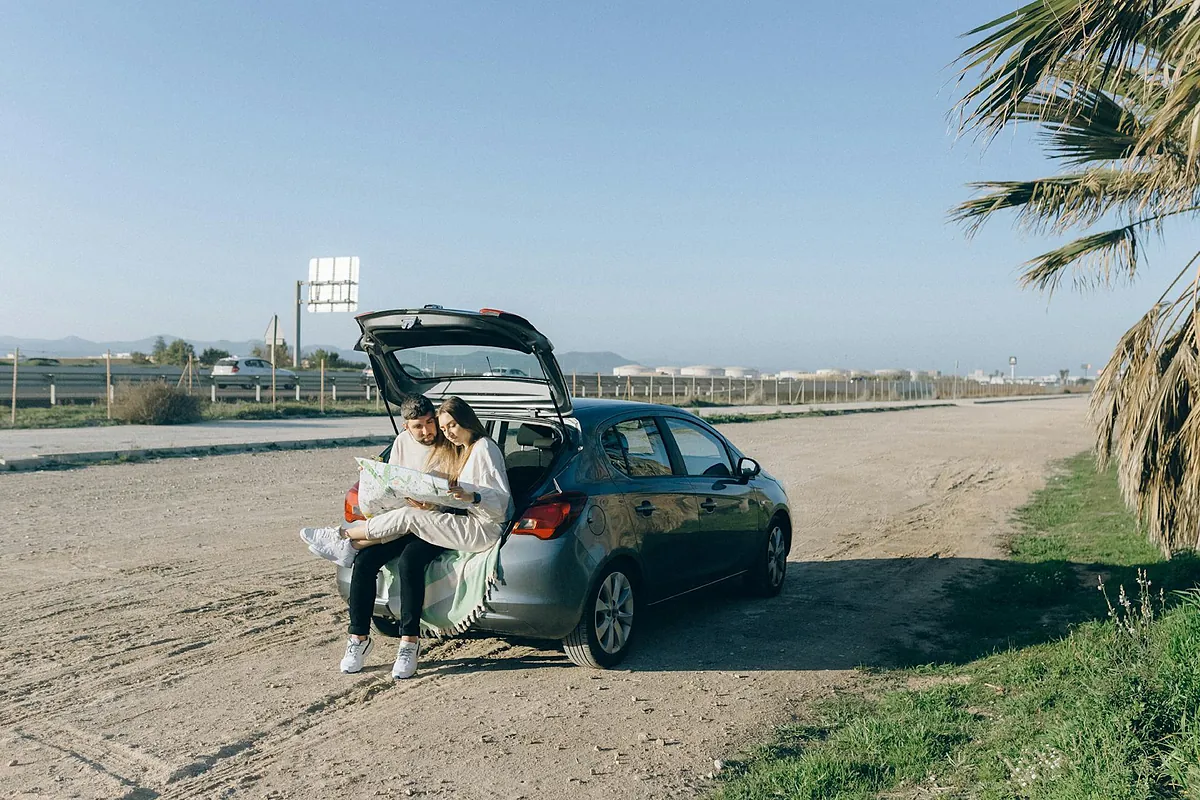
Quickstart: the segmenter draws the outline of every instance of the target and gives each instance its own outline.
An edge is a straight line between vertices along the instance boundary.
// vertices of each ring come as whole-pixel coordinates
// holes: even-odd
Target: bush
[[[201,419],[201,400],[183,390],[161,382],[144,382],[136,384],[122,383],[115,388],[112,414],[114,419],[133,424],[149,424],[156,425],[193,423]]]

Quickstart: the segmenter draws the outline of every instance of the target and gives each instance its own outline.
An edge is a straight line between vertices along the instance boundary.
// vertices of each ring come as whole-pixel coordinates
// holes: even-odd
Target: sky
[[[1026,133],[1005,134],[988,145],[954,135],[955,58],[966,44],[959,34],[1015,8],[1016,1],[840,4],[671,2],[557,3],[65,2],[10,0],[0,5],[0,335],[42,338],[133,339],[162,334],[197,340],[256,338],[276,313],[290,343],[296,286],[313,256],[356,255],[361,259],[360,310],[412,307],[501,308],[527,317],[562,350],[613,351],[646,364],[734,364],[774,370],[834,367],[1006,371],[1012,355],[1025,375],[1103,364],[1119,335],[1151,305],[1185,259],[1176,237],[1152,253],[1136,284],[1082,294],[1067,287],[1051,297],[1018,287],[1019,266],[1056,242],[1016,231],[1002,218],[971,240],[946,217],[974,180],[1033,178],[1055,172]],[[358,331],[350,314],[305,314],[302,341],[351,347]]]

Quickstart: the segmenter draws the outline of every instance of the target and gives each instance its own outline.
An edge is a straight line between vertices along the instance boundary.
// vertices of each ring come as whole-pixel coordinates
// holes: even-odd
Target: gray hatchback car
[[[791,513],[783,486],[702,419],[672,406],[623,401],[571,398],[550,342],[521,316],[487,309],[475,313],[428,306],[420,309],[367,313],[356,318],[363,332],[356,348],[367,352],[385,400],[396,405],[408,394],[421,392],[435,401],[454,394],[471,403],[504,453],[516,511],[503,539],[501,555],[503,582],[493,590],[477,630],[561,641],[570,660],[585,667],[611,668],[628,654],[642,613],[650,605],[723,581],[738,579],[759,596],[778,595],[785,577],[792,530]],[[381,591],[375,606],[376,626],[394,632],[394,618]],[[348,597],[351,570],[338,568],[338,589]],[[355,518],[356,486],[347,495],[346,518]]]

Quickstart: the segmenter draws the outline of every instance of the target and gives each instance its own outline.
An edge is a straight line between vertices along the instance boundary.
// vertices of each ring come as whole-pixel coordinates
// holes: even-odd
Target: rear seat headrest
[[[540,449],[548,449],[554,446],[556,439],[548,429],[536,428],[527,424],[522,424],[518,430],[516,438],[518,445],[525,447],[534,447]]]

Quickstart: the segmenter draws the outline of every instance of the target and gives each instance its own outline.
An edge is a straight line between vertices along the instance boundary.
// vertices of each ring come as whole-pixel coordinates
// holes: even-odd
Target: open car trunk
[[[399,404],[407,394],[424,394],[436,402],[455,395],[469,403],[481,417],[502,415],[526,418],[555,418],[561,425],[572,412],[571,399],[549,340],[524,319],[516,315],[487,309],[477,312],[427,307],[420,309],[366,313],[356,318],[363,332],[355,348],[367,354],[383,396],[391,404]]]

